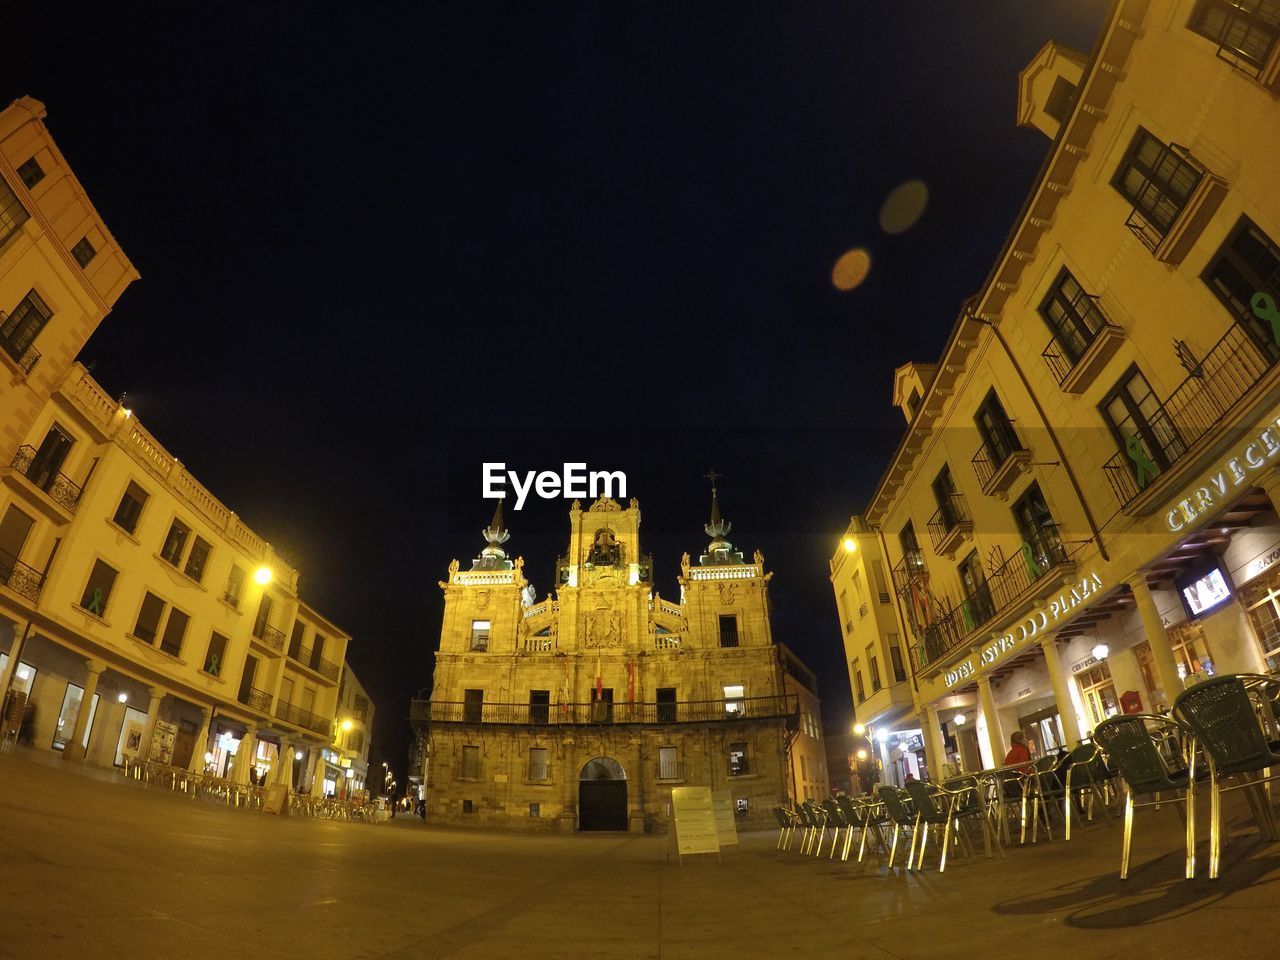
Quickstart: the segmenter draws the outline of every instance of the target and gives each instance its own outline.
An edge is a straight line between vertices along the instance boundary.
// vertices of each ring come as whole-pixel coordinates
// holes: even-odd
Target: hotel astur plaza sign
[[[1174,533],[1179,532],[1200,518],[1248,481],[1251,475],[1271,465],[1280,452],[1280,418],[1271,416],[1263,428],[1256,431],[1252,438],[1232,456],[1219,464],[1216,470],[1207,477],[1205,483],[1175,504],[1166,515],[1167,528]]]
[[[1101,589],[1102,581],[1098,574],[1094,573],[1083,578],[1011,628],[1009,632],[992,640],[989,644],[943,675],[947,688],[976,674],[978,669],[993,665],[1031,639],[1052,629],[1055,624],[1084,603]]]

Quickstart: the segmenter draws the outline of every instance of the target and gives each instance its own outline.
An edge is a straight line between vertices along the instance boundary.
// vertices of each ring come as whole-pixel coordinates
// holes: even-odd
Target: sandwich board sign
[[[728,845],[736,845],[738,841],[732,796],[728,790],[713,791],[714,816],[716,824],[719,845],[722,847]]]
[[[677,787],[672,789],[672,818],[670,835],[681,865],[685,854],[715,854],[719,860],[720,843],[711,788],[707,787]],[[670,849],[667,856],[669,862]]]

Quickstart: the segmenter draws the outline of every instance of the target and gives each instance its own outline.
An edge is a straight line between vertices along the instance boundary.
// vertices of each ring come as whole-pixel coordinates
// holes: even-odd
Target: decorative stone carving
[[[586,616],[585,647],[592,649],[621,646],[622,641],[621,615],[617,613],[605,613]]]
[[[476,592],[475,597],[475,606],[478,611],[482,611],[488,608],[492,594],[491,590],[481,590]]]
[[[622,562],[622,546],[616,539],[614,532],[609,527],[602,527],[596,531],[586,557],[586,563],[597,566],[616,566]]]
[[[736,598],[736,584],[732,583],[722,583],[719,586],[720,599],[723,604],[732,606],[735,602]]]
[[[616,501],[611,498],[600,496],[591,506],[589,510],[593,512],[621,512],[622,508]]]

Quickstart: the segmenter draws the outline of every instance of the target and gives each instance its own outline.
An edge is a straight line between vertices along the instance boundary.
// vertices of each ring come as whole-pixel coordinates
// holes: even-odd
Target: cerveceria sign
[[[1265,425],[1233,456],[1218,465],[1217,471],[1209,475],[1204,484],[1179,501],[1166,515],[1167,527],[1174,532],[1179,532],[1205,514],[1248,480],[1249,476],[1270,465],[1280,451],[1280,418],[1271,417]]]
[[[1099,591],[1103,583],[1097,573],[1085,577],[1013,627],[1007,633],[992,640],[990,644],[945,673],[944,680],[948,688],[976,673],[979,668],[992,665],[1033,638],[1052,629],[1056,623]]]

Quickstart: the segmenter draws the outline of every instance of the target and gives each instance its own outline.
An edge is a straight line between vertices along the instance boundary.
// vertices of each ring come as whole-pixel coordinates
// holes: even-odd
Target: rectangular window
[[[881,689],[881,682],[878,664],[878,658],[875,654],[873,645],[866,648],[866,653],[869,665],[868,669],[873,693]]]
[[[268,626],[273,604],[272,596],[264,592],[261,598],[254,625],[252,630],[253,636],[263,640]]]
[[[473,814],[474,810],[473,800],[469,799],[464,799],[462,802],[462,813],[468,815]]]
[[[113,522],[122,529],[131,534],[135,533],[141,512],[149,495],[135,482],[130,481],[123,495],[113,518]]]
[[[15,361],[20,361],[32,345],[51,317],[52,312],[36,292],[32,289],[17,306],[0,323],[0,343]]]
[[[311,653],[309,664],[313,669],[319,670],[323,657],[323,652],[325,648],[326,638],[318,633],[316,633],[313,638]]]
[[[480,779],[480,750],[479,746],[465,745],[462,749],[461,778],[466,779]]]
[[[226,651],[229,642],[227,637],[215,631],[211,635],[209,644],[206,654],[203,671],[211,675],[220,677],[225,659]]]
[[[729,776],[741,776],[749,773],[748,747],[747,742],[735,742],[730,744],[728,756]]]
[[[1045,112],[1060,123],[1065,123],[1070,115],[1074,105],[1077,91],[1076,86],[1062,76],[1057,76],[1055,80],[1045,105]]]
[[[164,652],[176,657],[180,656],[185,633],[190,619],[187,614],[175,608],[171,608],[160,643],[160,649]]]
[[[16,169],[20,178],[27,189],[31,189],[44,179],[45,173],[34,155]]]
[[[11,503],[7,508],[0,524],[0,583],[9,583],[14,573],[35,521]],[[18,586],[16,580],[11,586]]]
[[[677,688],[664,687],[656,689],[657,716],[658,722],[675,722],[677,718]]]
[[[464,693],[463,721],[469,723],[481,723],[483,716],[483,689],[466,689]]]
[[[548,723],[549,717],[550,691],[546,690],[531,690],[529,696],[529,723],[544,724]]]
[[[1113,187],[1130,202],[1155,236],[1143,239],[1150,246],[1167,234],[1188,202],[1203,174],[1173,145],[1167,145],[1139,127],[1112,180]]]
[[[165,607],[165,601],[147,591],[144,596],[133,632],[133,636],[148,643],[154,643]]]
[[[1142,488],[1186,451],[1175,426],[1140,370],[1133,365],[1101,403],[1100,411],[1111,430],[1121,452],[1126,453],[1130,469]]]
[[[531,802],[529,805],[529,816],[532,818],[540,818],[540,803],[536,802]]]
[[[105,617],[108,601],[117,576],[117,571],[100,560],[95,560],[80,604],[83,608],[100,617]]]
[[[528,780],[538,782],[543,782],[549,780],[548,752],[547,748],[530,748],[528,760]]]
[[[891,664],[895,682],[904,682],[907,678],[899,643],[898,634],[888,634],[888,639]]]
[[[731,716],[743,716],[745,712],[744,686],[740,684],[723,686],[725,714]]]
[[[27,466],[25,474],[30,481],[39,488],[47,492],[52,491],[61,475],[60,471],[74,443],[74,439],[55,423],[46,434],[38,449],[34,452]]]
[[[222,599],[233,607],[238,609],[242,598],[245,580],[245,571],[237,565],[232,565]]]
[[[177,567],[179,566],[191,531],[189,527],[181,521],[175,518],[172,523],[160,552],[160,557],[171,565]]]
[[[491,624],[490,620],[473,620],[471,624],[470,645],[470,651],[487,652],[489,643]]]
[[[854,676],[855,678],[855,687],[858,703],[865,702],[866,696],[862,673],[859,667],[857,667],[855,662]]]
[[[878,595],[879,603],[886,604],[890,602],[890,595],[882,561],[877,559],[872,561],[872,571],[873,579]]]
[[[72,247],[71,252],[74,258],[82,268],[86,267],[92,260],[97,252],[86,235]]]
[[[845,625],[846,632],[852,629],[852,619],[849,614],[848,600],[847,591],[842,590],[838,598],[838,605],[842,621]]]
[[[735,647],[739,646],[738,623],[736,615],[723,615],[719,615],[719,638],[721,647]]]
[[[28,213],[3,177],[0,177],[0,248],[19,230],[29,217]]]
[[[659,750],[659,779],[666,780],[679,779],[678,754],[678,749],[673,746],[661,746]]]
[[[1028,577],[1033,581],[1065,558],[1057,527],[1037,483],[1032,483],[1015,504],[1012,510],[1017,528],[1023,540],[1024,548],[1030,548],[1030,556],[1026,557]]]
[[[961,617],[964,632],[970,631],[989,620],[995,613],[994,605],[977,550],[970,552],[958,566],[957,570],[961,584],[963,598],[961,606]]]
[[[1069,364],[1073,366],[1079,361],[1100,332],[1107,324],[1093,297],[1087,293],[1067,268],[1063,267],[1054,283],[1040,304],[1039,312]]]
[[[990,469],[993,473],[1000,468],[1013,453],[1021,450],[1022,446],[995,390],[990,390],[975,414],[975,422],[983,442],[983,450],[989,461]]]
[[[1280,354],[1280,329],[1259,317],[1253,310],[1253,301],[1261,296],[1270,297],[1273,303],[1280,303],[1280,247],[1247,217],[1242,217],[1209,262],[1201,277],[1235,321],[1241,323],[1267,352],[1273,362]]]
[[[296,660],[300,660],[303,640],[305,632],[305,624],[300,620],[295,620],[292,628],[290,641],[288,651],[288,655]]]
[[[1190,29],[1218,45],[1220,49],[1240,59],[1247,65],[1260,70],[1266,65],[1280,35],[1280,4],[1272,0],[1199,0],[1188,23]]]
[[[211,548],[209,543],[200,537],[196,536],[189,551],[184,571],[185,575],[198,583],[202,581],[203,576]]]

